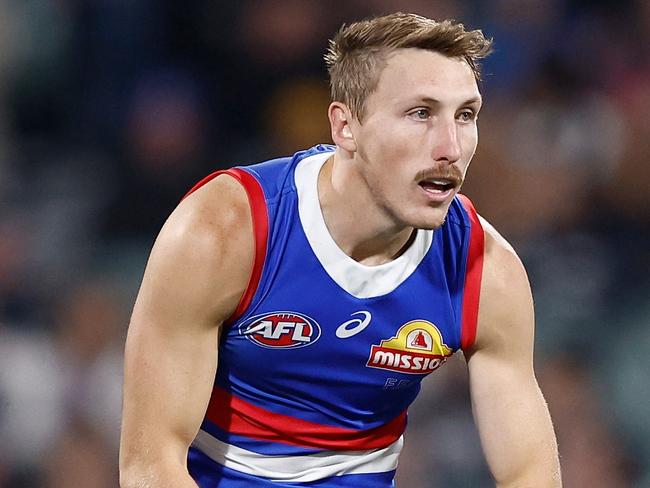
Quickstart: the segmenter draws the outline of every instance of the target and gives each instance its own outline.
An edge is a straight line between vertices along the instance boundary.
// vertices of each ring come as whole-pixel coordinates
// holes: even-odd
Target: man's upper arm
[[[243,187],[229,176],[219,176],[184,200],[172,214],[164,226],[153,247],[133,312],[126,343],[123,418],[120,458],[122,478],[141,477],[146,470],[151,486],[162,486],[160,477],[167,477],[165,483],[172,487],[175,470],[184,471],[187,449],[197,432],[208,404],[217,367],[217,348],[220,325],[233,313],[246,287],[251,270],[253,251],[252,226],[248,201]],[[179,487],[187,475],[185,471],[176,483]]]
[[[485,229],[485,253],[476,342],[471,351],[467,351],[473,412],[489,467],[499,487],[556,487],[561,485],[555,436],[546,404],[536,381],[533,368],[534,314],[529,284],[523,265],[507,243],[487,222],[483,221]]]

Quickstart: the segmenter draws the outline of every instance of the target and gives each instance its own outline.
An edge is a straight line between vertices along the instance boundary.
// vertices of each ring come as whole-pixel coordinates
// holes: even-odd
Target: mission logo
[[[422,320],[414,320],[403,325],[392,338],[383,341],[378,345],[372,345],[371,351],[366,366],[411,374],[427,374],[440,367],[453,352],[448,346],[444,344],[442,335],[436,326],[430,322]]]
[[[285,349],[305,347],[317,341],[321,333],[320,325],[313,319],[305,315],[293,312],[271,312],[269,313],[255,316],[242,323],[239,328],[239,333],[254,343],[262,347]]]

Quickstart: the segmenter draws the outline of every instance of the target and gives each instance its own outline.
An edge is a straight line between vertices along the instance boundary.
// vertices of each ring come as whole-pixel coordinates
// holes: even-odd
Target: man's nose
[[[461,150],[458,135],[458,129],[455,120],[444,122],[439,128],[436,135],[436,142],[433,151],[433,155],[434,160],[445,163],[452,164],[461,158]]]

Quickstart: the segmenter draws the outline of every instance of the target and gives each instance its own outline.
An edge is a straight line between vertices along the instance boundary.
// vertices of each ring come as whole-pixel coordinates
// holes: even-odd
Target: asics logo
[[[361,315],[364,318],[354,318],[343,323],[336,329],[336,337],[343,339],[351,337],[363,331],[370,323],[372,317],[370,312],[366,311],[359,311],[350,315],[355,316]]]

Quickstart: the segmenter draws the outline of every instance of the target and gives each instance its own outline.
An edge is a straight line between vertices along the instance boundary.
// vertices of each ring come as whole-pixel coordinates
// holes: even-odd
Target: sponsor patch
[[[320,337],[321,329],[318,323],[313,319],[303,314],[292,312],[272,312],[252,317],[239,326],[239,333],[254,343],[262,347],[286,349],[304,347],[312,344]]]
[[[378,345],[372,345],[371,351],[366,366],[376,368],[412,374],[427,374],[440,367],[453,352],[451,348],[444,344],[442,335],[438,329],[433,323],[423,320],[415,320],[402,325],[394,337],[383,341]]]

